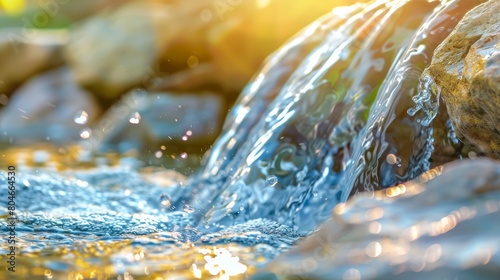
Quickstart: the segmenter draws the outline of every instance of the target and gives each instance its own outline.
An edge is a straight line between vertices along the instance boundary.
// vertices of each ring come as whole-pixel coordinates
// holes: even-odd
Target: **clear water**
[[[447,117],[430,80],[418,81],[422,70],[429,64],[433,50],[447,35],[464,13],[482,1],[402,1],[380,0],[373,3],[335,9],[303,30],[269,58],[261,70],[247,86],[226,121],[224,131],[207,157],[200,173],[182,184],[165,187],[144,179],[137,168],[124,166],[56,172],[46,168],[25,168],[17,175],[20,261],[18,278],[119,279],[153,279],[157,277],[181,279],[212,276],[224,279],[252,274],[260,266],[289,248],[301,237],[307,235],[329,217],[334,206],[360,191],[381,189],[411,179],[435,165],[459,158],[459,151],[446,125]],[[6,174],[0,174],[0,184],[6,184]],[[233,271],[221,263],[233,263]],[[8,280],[6,272],[0,272],[0,276]]]

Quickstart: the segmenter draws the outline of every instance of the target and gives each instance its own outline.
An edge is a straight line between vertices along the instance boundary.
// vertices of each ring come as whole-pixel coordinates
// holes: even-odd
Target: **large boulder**
[[[332,213],[332,218],[317,231],[293,249],[272,262],[252,279],[453,279],[459,276],[468,279],[495,279],[500,271],[500,254],[498,250],[500,224],[495,222],[500,216],[500,163],[486,159],[455,162],[429,171],[416,180],[373,193],[364,193],[354,197],[346,204],[337,204]]]
[[[488,1],[469,12],[445,41],[436,49],[431,66],[424,72],[423,76],[430,76],[433,81],[439,88],[448,110],[452,124],[460,140],[467,144],[476,151],[494,158],[500,158],[500,116],[498,109],[500,105],[500,13],[500,1]]]

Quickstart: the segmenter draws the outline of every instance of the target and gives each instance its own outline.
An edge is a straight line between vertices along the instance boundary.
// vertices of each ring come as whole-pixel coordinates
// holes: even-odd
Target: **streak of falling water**
[[[439,90],[430,77],[426,76],[420,79],[422,72],[430,63],[434,49],[444,40],[453,29],[461,17],[478,3],[469,1],[450,1],[439,6],[415,35],[411,43],[394,65],[381,88],[370,112],[370,117],[367,125],[357,137],[358,144],[354,145],[353,157],[354,161],[348,167],[341,184],[345,186],[342,198],[343,202],[356,192],[384,188],[412,179],[430,168],[432,161],[434,165],[444,164],[446,160],[438,156],[445,149],[440,146],[435,150],[435,145],[445,139],[435,135],[434,130],[449,129],[446,123],[446,109],[440,108],[439,95]],[[402,160],[399,165],[390,164],[385,159],[390,155],[395,155]],[[452,140],[448,147],[458,143]],[[439,111],[441,116],[436,120]]]
[[[305,233],[327,218],[332,208],[339,200],[342,190],[338,184],[349,161],[354,138],[365,125],[368,118],[368,110],[376,97],[380,87],[395,58],[401,56],[400,46],[407,46],[415,31],[438,4],[438,2],[400,1],[381,1],[364,6],[363,10],[353,9],[354,14],[343,25],[330,27],[323,41],[304,60],[288,79],[273,101],[266,108],[260,107],[257,111],[263,112],[257,122],[251,108],[237,107],[247,113],[240,119],[240,114],[229,118],[237,124],[221,137],[222,143],[226,143],[234,154],[222,153],[217,150],[208,161],[208,168],[201,176],[209,180],[194,181],[177,201],[185,201],[204,214],[201,218],[204,226],[211,225],[213,230],[251,219],[266,217]],[[248,125],[245,142],[233,137],[240,124]],[[274,188],[265,187],[268,176],[276,176],[278,180]],[[262,82],[263,76],[257,76],[256,84],[251,84],[254,94]],[[242,104],[248,102],[243,95]],[[224,159],[225,165],[217,164]],[[188,198],[194,192],[194,197]]]

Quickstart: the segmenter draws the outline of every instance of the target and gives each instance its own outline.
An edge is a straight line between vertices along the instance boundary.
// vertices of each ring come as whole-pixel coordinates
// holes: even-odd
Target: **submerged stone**
[[[500,103],[500,16],[498,12],[500,5],[500,1],[489,1],[472,10],[468,13],[451,34],[438,48],[435,52],[431,66],[422,75],[432,77],[445,102],[455,131],[460,140],[469,145],[478,152],[482,153],[494,158],[500,158],[500,117],[498,110]]]

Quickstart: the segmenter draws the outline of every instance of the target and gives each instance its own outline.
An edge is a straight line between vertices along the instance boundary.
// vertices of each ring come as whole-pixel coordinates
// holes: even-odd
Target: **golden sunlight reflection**
[[[219,279],[223,280],[230,279],[230,277],[239,275],[245,273],[247,269],[247,266],[241,263],[239,257],[233,257],[229,250],[222,248],[213,247],[213,250],[207,249],[200,249],[198,252],[204,255],[206,263],[204,267],[210,274],[215,276],[219,275]],[[193,275],[197,278],[201,278],[201,271],[193,270]]]
[[[433,222],[431,225],[430,235],[433,236],[439,235],[447,232],[451,230],[456,227],[458,220],[454,215],[449,215],[445,217],[443,217],[440,221],[436,222]]]
[[[437,167],[432,169],[422,174],[419,178],[420,178],[420,182],[424,183],[442,174],[443,170],[443,166],[439,166]]]
[[[389,197],[395,197],[404,194],[406,191],[406,187],[404,184],[400,184],[400,185],[386,189],[386,195]]]
[[[7,14],[11,14],[13,15],[18,14],[24,11],[26,7],[26,5],[25,0],[0,0],[0,10],[3,9]]]

